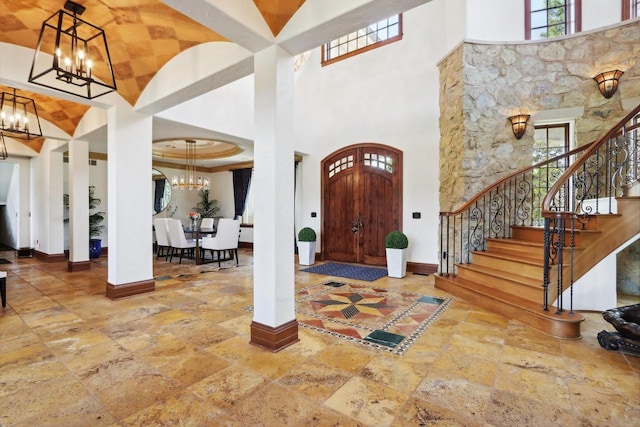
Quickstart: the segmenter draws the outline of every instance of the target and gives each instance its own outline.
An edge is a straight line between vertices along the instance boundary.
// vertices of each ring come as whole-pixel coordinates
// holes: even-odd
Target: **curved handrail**
[[[557,156],[535,164],[523,169],[514,172],[500,179],[491,185],[486,187],[475,195],[468,201],[455,211],[441,211],[440,216],[451,216],[460,214],[472,206],[484,196],[504,183],[514,178],[537,168],[540,168],[546,165],[576,154],[590,147],[591,143],[574,149]]]
[[[557,217],[561,212],[557,210],[551,210],[552,203],[558,193],[567,183],[570,179],[600,147],[606,143],[611,139],[621,134],[624,127],[633,117],[640,113],[640,105],[637,105],[628,115],[615,125],[612,129],[599,139],[592,143],[586,146],[589,149],[581,155],[578,159],[570,165],[552,186],[543,200],[542,207],[542,215],[545,217]]]

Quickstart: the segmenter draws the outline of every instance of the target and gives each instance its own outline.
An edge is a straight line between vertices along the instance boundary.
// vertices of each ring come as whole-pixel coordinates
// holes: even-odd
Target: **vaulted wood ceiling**
[[[82,16],[83,19],[104,29],[108,39],[110,53],[118,86],[118,93],[133,106],[143,90],[158,70],[171,59],[186,49],[202,43],[227,40],[222,36],[181,14],[158,0],[78,0],[86,9]],[[37,2],[22,0],[3,0],[0,6],[0,41],[35,49],[43,20],[47,19],[63,7],[64,0],[41,0]],[[272,32],[276,35],[304,2],[304,0],[253,0]]]

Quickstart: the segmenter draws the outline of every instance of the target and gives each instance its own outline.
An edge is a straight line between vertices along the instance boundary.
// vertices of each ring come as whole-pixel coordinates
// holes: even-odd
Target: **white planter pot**
[[[310,242],[301,242],[299,241],[297,245],[298,249],[299,265],[312,265],[315,263],[316,241]]]
[[[406,249],[400,249],[386,248],[386,253],[388,276],[395,278],[403,278],[406,274]]]

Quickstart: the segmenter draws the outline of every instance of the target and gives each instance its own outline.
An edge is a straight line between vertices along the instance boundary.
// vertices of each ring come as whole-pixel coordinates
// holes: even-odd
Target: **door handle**
[[[358,218],[354,218],[354,219],[352,222],[352,231],[354,234],[358,233],[361,228],[363,228],[363,220],[361,216],[356,217]]]

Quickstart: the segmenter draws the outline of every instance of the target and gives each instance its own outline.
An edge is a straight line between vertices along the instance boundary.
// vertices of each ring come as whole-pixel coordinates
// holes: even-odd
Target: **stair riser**
[[[461,286],[435,275],[435,287],[443,290],[457,297],[463,298],[472,303],[493,312],[501,315],[509,319],[517,320],[535,329],[539,330],[557,338],[572,339],[580,339],[580,322],[577,318],[573,319],[567,314],[557,318],[548,318],[538,313],[532,312],[494,299],[484,294],[476,292],[472,289]]]
[[[544,242],[544,232],[542,229],[532,228],[527,229],[523,228],[518,228],[513,230],[513,239],[520,240],[543,244]],[[588,244],[596,239],[597,239],[597,234],[586,234],[574,233],[574,246],[580,246]],[[569,246],[571,237],[571,233],[567,230],[565,233],[565,245]],[[575,228],[579,228],[578,223]]]
[[[473,281],[493,288],[528,300],[534,302],[538,302],[542,303],[543,299],[542,288],[542,281],[537,285],[533,285],[515,282],[508,279],[491,275],[481,272],[458,267],[458,277],[467,280]]]
[[[488,252],[491,252],[509,255],[520,255],[529,258],[533,258],[542,260],[544,256],[544,251],[542,247],[519,246],[518,244],[498,243],[488,242]]]
[[[486,256],[480,253],[474,253],[472,260],[473,264],[489,267],[499,270],[503,270],[512,273],[516,273],[522,276],[537,279],[541,279],[543,276],[543,265],[538,265],[525,264],[514,260],[510,260]]]

